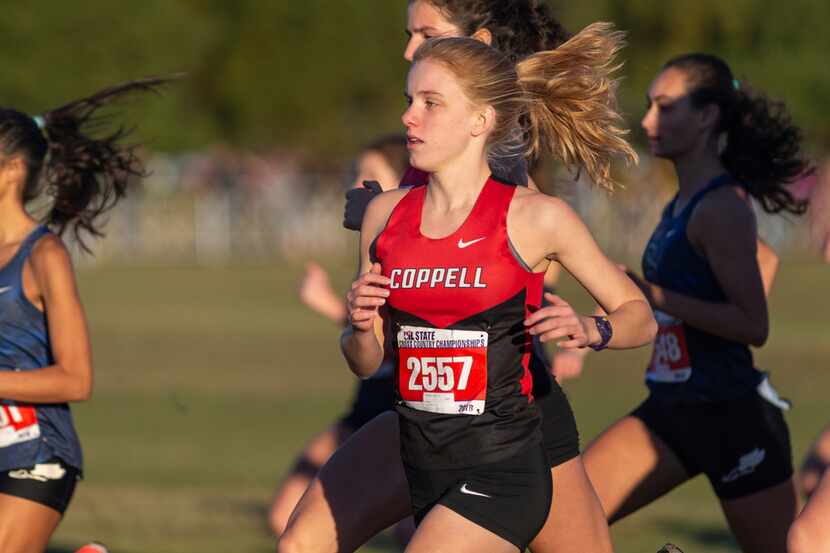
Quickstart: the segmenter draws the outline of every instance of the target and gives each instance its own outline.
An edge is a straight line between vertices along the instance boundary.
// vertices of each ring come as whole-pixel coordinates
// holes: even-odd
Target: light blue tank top
[[[82,453],[68,404],[28,404],[0,399],[0,471],[28,467],[55,457],[78,469],[82,470]],[[22,274],[25,263],[37,241],[50,231],[45,227],[40,225],[23,242],[18,251],[4,267],[0,268],[0,371],[23,371],[39,369],[53,364],[54,360],[49,340],[48,328],[46,315],[31,304],[24,294],[22,282]]]

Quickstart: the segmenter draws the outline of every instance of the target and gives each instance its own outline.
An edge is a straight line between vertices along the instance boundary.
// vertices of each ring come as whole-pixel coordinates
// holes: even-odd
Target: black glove
[[[376,181],[363,181],[362,188],[352,188],[346,192],[346,201],[344,215],[343,226],[347,229],[359,231],[361,228],[364,215],[368,205],[371,200],[382,192],[380,184]]]

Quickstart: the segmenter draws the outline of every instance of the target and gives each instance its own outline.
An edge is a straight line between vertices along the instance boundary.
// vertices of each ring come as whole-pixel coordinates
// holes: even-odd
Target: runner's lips
[[[414,136],[408,135],[407,138],[407,147],[411,148],[421,144],[423,144],[423,140],[420,139]]]

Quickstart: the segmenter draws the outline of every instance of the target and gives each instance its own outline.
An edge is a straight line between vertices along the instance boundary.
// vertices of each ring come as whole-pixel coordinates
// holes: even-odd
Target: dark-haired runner
[[[690,54],[670,60],[655,78],[648,93],[648,110],[642,123],[655,155],[672,161],[678,174],[679,194],[668,204],[643,256],[644,278],[632,274],[655,310],[660,329],[645,378],[651,393],[646,401],[599,436],[585,451],[585,465],[611,523],[627,516],[700,473],[706,474],[743,552],[785,551],[786,532],[796,513],[797,500],[793,483],[789,433],[781,411],[787,406],[772,389],[764,373],[755,369],[749,346],[761,346],[768,336],[768,317],[763,280],[756,257],[757,231],[750,198],[754,198],[768,211],[802,213],[806,206],[793,198],[785,185],[804,171],[800,153],[800,136],[781,106],[750,92],[736,80],[724,61],[712,55]]]
[[[350,410],[339,420],[312,438],[295,461],[289,473],[280,485],[271,506],[269,520],[272,529],[278,538],[284,530],[290,515],[297,503],[320,468],[340,445],[351,435],[376,416],[393,408],[392,368],[388,363],[372,379],[361,380],[357,386]],[[395,188],[409,166],[405,134],[395,134],[382,137],[370,143],[362,149],[355,163],[355,178],[351,188],[360,187],[365,180],[376,183],[384,190]],[[347,324],[347,311],[343,297],[334,291],[325,270],[315,263],[309,263],[298,294],[305,305],[341,326]],[[411,524],[401,526],[399,533],[401,541],[405,543],[412,531]]]
[[[84,249],[84,235],[101,235],[99,217],[124,196],[129,178],[145,173],[133,147],[122,144],[126,133],[119,129],[99,138],[86,134],[87,129],[102,130],[97,110],[124,95],[153,89],[165,81],[152,78],[115,87],[33,117],[11,108],[0,108],[0,399],[0,548],[4,553],[43,552],[70,501],[82,469],[82,453],[67,403],[90,398],[93,378],[88,332],[69,255],[60,237],[67,229]],[[42,221],[35,220],[26,210],[28,202],[46,197],[53,202]]]

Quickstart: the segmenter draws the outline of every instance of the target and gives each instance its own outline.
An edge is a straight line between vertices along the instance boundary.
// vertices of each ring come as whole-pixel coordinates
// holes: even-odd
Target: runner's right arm
[[[381,366],[384,354],[383,346],[382,319],[383,307],[389,294],[388,287],[390,280],[381,274],[381,265],[372,261],[370,250],[372,244],[382,231],[394,207],[407,191],[394,190],[379,195],[371,201],[366,211],[361,232],[359,264],[360,268],[359,275],[352,285],[347,295],[348,324],[341,336],[341,349],[351,370],[361,378],[369,378]]]
[[[70,257],[62,241],[54,235],[48,235],[40,240],[34,247],[30,256],[34,297],[28,297],[29,301],[48,313],[49,340],[54,356],[54,364],[37,369],[22,371],[0,371],[0,397],[11,401],[34,403],[57,403],[88,400],[92,392],[93,376],[91,348],[86,320],[78,293]]]
[[[757,258],[762,280],[765,295],[768,297],[774,282],[779,266],[779,258],[773,249],[765,242],[759,238],[757,243],[758,249],[757,254]]]

